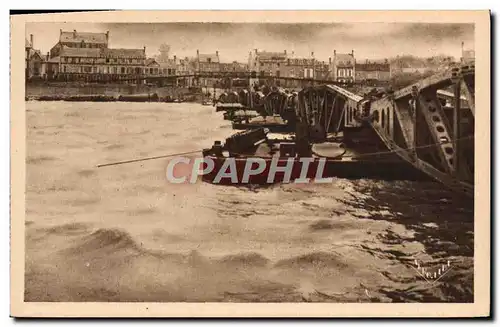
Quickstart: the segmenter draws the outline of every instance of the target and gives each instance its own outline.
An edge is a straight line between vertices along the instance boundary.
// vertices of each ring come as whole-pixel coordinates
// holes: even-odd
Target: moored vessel
[[[332,138],[320,143],[310,143],[304,135],[282,134],[270,136],[269,131],[262,127],[256,129],[244,131],[227,138],[224,143],[217,141],[211,148],[203,150],[204,168],[209,171],[203,175],[202,179],[209,183],[226,185],[292,183],[329,182],[331,177],[358,179],[356,178],[396,179],[413,180],[426,178],[422,173],[398,158],[392,153],[382,150],[376,146],[366,146],[360,147],[342,143],[340,138]]]

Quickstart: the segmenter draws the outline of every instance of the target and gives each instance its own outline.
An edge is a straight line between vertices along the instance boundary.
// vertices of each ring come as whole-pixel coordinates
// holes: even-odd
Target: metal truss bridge
[[[369,130],[382,142],[389,152],[397,154],[400,158],[434,179],[454,190],[472,197],[474,193],[474,118],[475,114],[474,95],[474,66],[465,65],[430,76],[404,88],[379,94],[361,96],[351,92],[337,83],[314,80],[314,83],[298,92],[286,92],[276,89],[265,95],[260,92],[241,92],[227,95],[229,102],[236,102],[238,98],[241,103],[255,108],[262,114],[269,115],[278,114],[284,117],[292,112],[297,119],[308,123],[311,131],[317,135],[342,132],[346,135],[352,131]]]
[[[474,193],[474,118],[475,114],[474,95],[474,66],[467,65],[430,76],[409,86],[376,98],[362,97],[335,85],[324,85],[308,87],[299,92],[297,114],[312,124],[320,127],[326,132],[337,132],[342,129],[360,128],[364,126],[371,128],[390,151],[396,153],[399,157],[423,172],[454,190],[472,197]]]

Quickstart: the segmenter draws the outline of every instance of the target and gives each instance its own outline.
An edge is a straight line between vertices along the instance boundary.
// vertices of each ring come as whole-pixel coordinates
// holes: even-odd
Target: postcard
[[[486,317],[490,316],[490,13],[486,11],[119,11],[21,15],[11,15],[11,316],[20,317]]]

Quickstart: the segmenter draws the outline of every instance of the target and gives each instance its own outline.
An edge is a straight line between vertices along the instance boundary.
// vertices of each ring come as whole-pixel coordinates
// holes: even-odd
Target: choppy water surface
[[[27,102],[26,269],[25,301],[182,301],[287,302],[473,302],[473,205],[463,199],[457,199],[440,185],[430,182],[389,182],[370,180],[335,180],[333,184],[298,186],[292,184],[253,189],[210,185],[201,182],[194,185],[174,185],[167,182],[165,176],[166,159],[96,169],[96,164],[201,149],[231,134],[230,124],[211,107],[192,104]],[[431,269],[449,261],[453,269],[432,285],[419,276],[413,265],[415,257]]]

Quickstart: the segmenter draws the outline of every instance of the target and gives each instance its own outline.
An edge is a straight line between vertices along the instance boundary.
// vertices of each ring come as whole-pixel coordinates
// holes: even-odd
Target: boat
[[[157,93],[149,93],[145,94],[139,94],[121,95],[118,97],[118,101],[123,102],[158,102],[160,98],[159,97]]]
[[[416,180],[427,179],[425,175],[392,153],[385,151],[377,144],[372,144],[364,142],[360,145],[343,143],[341,138],[333,136],[320,143],[311,143],[308,138],[303,127],[298,126],[297,133],[281,134],[270,138],[271,132],[267,129],[262,127],[237,133],[226,139],[224,143],[216,141],[211,148],[203,150],[204,169],[210,170],[202,175],[202,180],[213,184],[228,185],[292,183],[319,182],[329,182],[332,177],[355,179],[363,178]]]
[[[246,121],[248,121],[253,118],[258,117],[258,113],[256,111],[252,110],[239,110],[237,111],[228,111],[223,113],[224,120],[228,120],[236,123]]]
[[[233,121],[232,128],[236,130],[246,130],[258,128],[265,128],[271,132],[291,132],[295,130],[295,127],[292,123],[285,120],[279,115],[274,115],[270,116],[258,116],[245,120]]]
[[[224,112],[233,111],[247,110],[249,109],[239,103],[222,103],[220,102],[216,104],[216,112],[217,112],[226,111]]]

